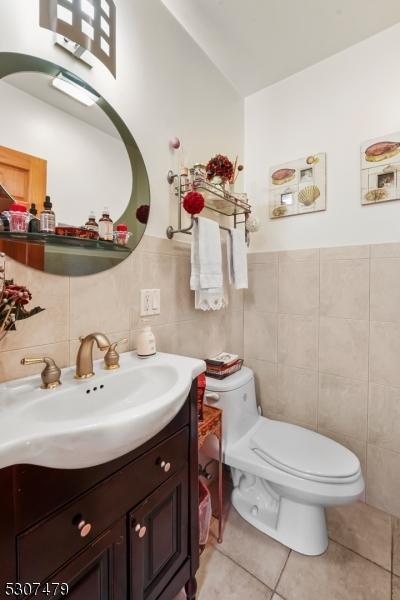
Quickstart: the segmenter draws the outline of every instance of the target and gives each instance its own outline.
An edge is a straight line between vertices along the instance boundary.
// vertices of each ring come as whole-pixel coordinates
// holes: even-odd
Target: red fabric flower
[[[189,191],[185,196],[183,202],[183,207],[189,214],[193,215],[198,214],[203,210],[205,203],[203,195],[201,193],[194,191]]]
[[[150,206],[148,205],[140,205],[136,211],[136,217],[139,222],[143,224],[147,224],[149,216]]]
[[[24,286],[13,284],[7,284],[4,291],[4,297],[9,300],[14,301],[16,305],[27,305],[32,298],[30,291]]]
[[[208,162],[206,169],[207,173],[207,179],[210,180],[214,177],[220,177],[224,181],[229,181],[233,176],[233,165],[229,158],[223,155],[218,154]]]

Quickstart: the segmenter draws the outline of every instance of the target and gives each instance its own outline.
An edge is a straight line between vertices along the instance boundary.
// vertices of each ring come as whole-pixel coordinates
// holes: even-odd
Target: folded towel
[[[204,218],[198,217],[194,224],[191,252],[191,269],[190,288],[195,291],[195,308],[205,310],[217,310],[221,308],[225,305],[224,299],[222,267],[221,244],[219,225],[214,221]]]
[[[237,229],[230,229],[227,244],[228,266],[229,282],[233,285],[235,289],[248,289],[248,284],[247,253],[247,249],[244,231]]]

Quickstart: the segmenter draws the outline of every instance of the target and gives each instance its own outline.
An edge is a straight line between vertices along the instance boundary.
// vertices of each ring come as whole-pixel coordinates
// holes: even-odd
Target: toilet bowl
[[[240,371],[223,380],[207,378],[206,389],[206,403],[223,409],[223,462],[231,467],[233,484],[232,503],[241,516],[258,529],[294,550],[307,555],[320,555],[327,549],[328,541],[325,514],[325,507],[352,503],[363,495],[364,483],[359,460],[351,451],[331,439],[307,429],[291,424],[266,418],[260,415],[257,407],[253,372],[244,366]],[[210,436],[202,449],[212,458],[218,458],[217,442]]]

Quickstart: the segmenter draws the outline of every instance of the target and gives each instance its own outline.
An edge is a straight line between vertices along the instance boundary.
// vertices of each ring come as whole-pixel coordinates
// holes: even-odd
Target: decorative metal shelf
[[[172,239],[176,233],[191,234],[196,218],[192,216],[190,226],[182,228],[182,205],[185,194],[192,190],[198,191],[203,194],[205,201],[205,207],[210,210],[224,216],[233,217],[234,221],[234,228],[242,224],[246,225],[246,221],[251,213],[251,205],[245,200],[232,193],[220,185],[216,185],[203,178],[195,177],[194,169],[190,169],[190,178],[169,171],[167,179],[169,184],[175,186],[174,193],[178,200],[178,226],[175,230],[172,226],[167,227],[166,234],[168,239]],[[249,244],[249,232],[245,229],[246,242]],[[229,231],[229,228],[219,225],[222,230]],[[243,220],[238,220],[239,216],[243,216]]]

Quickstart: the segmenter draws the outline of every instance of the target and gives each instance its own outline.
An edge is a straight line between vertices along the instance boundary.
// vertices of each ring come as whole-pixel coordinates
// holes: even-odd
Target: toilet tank
[[[240,371],[222,380],[209,377],[206,378],[206,388],[205,403],[223,410],[223,451],[227,446],[236,442],[255,424],[259,416],[256,400],[254,379],[254,375],[251,369],[243,367]],[[217,458],[217,446],[214,440],[212,442],[205,445],[206,453],[213,458]]]

